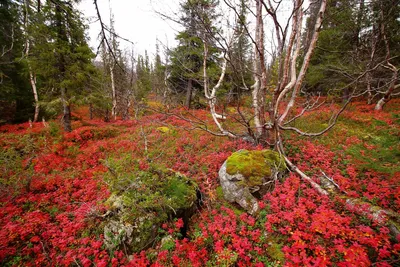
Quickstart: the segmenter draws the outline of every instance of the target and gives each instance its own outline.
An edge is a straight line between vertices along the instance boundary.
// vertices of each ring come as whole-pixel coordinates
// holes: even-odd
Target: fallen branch
[[[396,212],[389,210],[384,209],[378,206],[375,206],[371,204],[356,198],[351,198],[344,195],[340,195],[338,196],[346,201],[346,205],[348,209],[357,214],[370,217],[374,222],[380,225],[384,225],[388,227],[392,236],[397,237],[400,233],[400,215]],[[284,159],[290,170],[298,174],[301,178],[303,180],[309,183],[319,194],[327,196],[337,196],[338,194],[333,190],[329,190],[329,192],[323,188],[304,173],[294,164],[286,157],[284,151],[281,140],[279,140],[278,151]],[[325,174],[325,173],[321,171],[325,178],[329,180],[332,184],[340,190],[340,186]]]
[[[321,172],[326,179],[331,183],[338,189],[341,190],[340,186],[331,178],[328,176],[321,170]],[[345,193],[346,193],[346,191],[342,191]]]
[[[283,150],[279,149],[280,154],[281,154],[284,159],[290,170],[298,174],[301,178],[302,179],[310,184],[316,191],[322,195],[326,195],[327,196],[329,195],[328,192],[315,182],[308,176],[304,173],[295,165],[287,158],[283,152]]]

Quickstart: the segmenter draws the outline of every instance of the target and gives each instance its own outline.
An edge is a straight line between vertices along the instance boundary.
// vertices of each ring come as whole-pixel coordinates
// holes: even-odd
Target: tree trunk
[[[372,90],[371,85],[371,79],[372,79],[370,71],[369,73],[368,71],[366,75],[367,87],[367,104],[370,105],[372,104],[373,98]]]
[[[192,93],[193,89],[192,79],[191,78],[188,80],[186,96],[185,106],[189,109],[191,108]]]
[[[61,99],[63,107],[63,121],[64,129],[66,132],[70,132],[72,131],[71,122],[71,114],[70,105],[67,100],[66,97],[66,90],[65,88],[61,88]]]
[[[109,110],[108,107],[105,111],[104,118],[104,122],[109,122],[110,120],[109,114]]]
[[[380,111],[384,108],[383,107],[391,98],[393,91],[399,87],[400,87],[400,84],[396,85],[398,78],[398,70],[395,66],[390,63],[388,63],[389,68],[393,71],[392,81],[391,82],[389,88],[384,95],[378,102],[375,107],[375,110]]]
[[[254,56],[254,75],[255,83],[253,86],[253,93],[252,91],[254,114],[254,121],[256,130],[255,133],[256,134],[255,139],[259,141],[261,139],[265,139],[265,98],[264,93],[266,77],[266,73],[262,72],[265,70],[264,48],[263,29],[262,6],[261,0],[256,0],[256,11],[257,9],[256,18],[255,49]]]
[[[392,76],[392,80],[389,86],[389,88],[384,95],[378,102],[375,107],[375,110],[380,111],[382,110],[384,105],[391,99],[391,96],[393,92],[398,86],[396,86],[396,85],[398,78],[398,71],[397,67],[390,63],[390,48],[388,39],[385,30],[385,24],[383,23],[385,15],[384,15],[382,6],[381,5],[380,14],[380,18],[381,20],[379,29],[382,36],[385,44],[386,54],[386,68],[390,69],[393,73]]]
[[[33,75],[31,67],[29,65],[29,71],[30,81],[34,97],[35,103],[35,109],[34,118],[33,122],[37,122],[40,110],[40,108],[38,94],[35,79],[34,75]]]
[[[322,0],[320,8],[318,12],[318,16],[315,24],[313,34],[308,49],[305,54],[304,59],[295,83],[291,98],[289,102],[286,106],[285,110],[278,120],[279,120],[279,128],[291,109],[294,105],[299,92],[303,84],[304,79],[314,50],[316,46],[319,34],[321,28],[322,22],[326,7],[327,0]],[[278,108],[278,106],[275,107]]]
[[[130,119],[130,115],[129,111],[130,113],[131,101],[131,92],[129,91],[127,96],[126,97],[126,105],[123,112],[123,118],[121,119],[125,120],[129,120]]]
[[[345,103],[349,100],[350,94],[349,88],[347,87],[343,90],[342,101],[344,103]]]
[[[30,48],[30,43],[28,30],[29,22],[29,6],[30,2],[29,0],[25,0],[24,2],[25,8],[25,21],[24,25],[25,29],[25,36],[26,40],[25,47],[26,45],[25,55],[27,62],[29,73],[30,84],[31,84],[33,94],[35,103],[35,110],[33,122],[37,122],[39,114],[40,109],[39,104],[38,94],[37,90],[35,77],[32,70],[31,66],[28,60]]]
[[[116,91],[115,85],[114,72],[114,65],[111,61],[110,64],[110,75],[111,79],[112,97],[112,109],[111,113],[113,120],[116,120],[117,112],[117,108]]]
[[[63,107],[63,121],[64,129],[67,133],[72,131],[71,122],[71,114],[70,105],[67,96],[67,88],[61,85],[62,82],[65,78],[65,70],[66,72],[65,64],[65,60],[60,47],[58,47],[58,65],[59,75],[58,80],[60,88],[61,94],[61,100]],[[59,3],[55,8],[56,17],[57,33],[58,40],[56,41],[62,40],[66,42],[67,38],[65,30],[63,26],[62,17],[62,8]],[[58,44],[58,46],[62,46],[64,44]]]
[[[394,90],[395,86],[391,86],[385,94],[377,103],[375,107],[375,110],[378,111],[382,111],[385,104],[389,102],[391,98],[391,95]]]

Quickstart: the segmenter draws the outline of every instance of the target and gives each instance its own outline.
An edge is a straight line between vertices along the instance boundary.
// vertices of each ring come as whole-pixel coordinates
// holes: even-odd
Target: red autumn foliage
[[[89,126],[80,125],[71,133],[54,136],[41,123],[13,125],[2,126],[0,144],[4,152],[16,147],[19,152],[26,144],[21,142],[21,137],[29,135],[37,146],[32,154],[22,152],[18,168],[12,170],[1,164],[6,176],[1,178],[0,235],[0,263],[10,266],[204,266],[278,266],[391,266],[399,263],[400,246],[390,238],[389,229],[376,223],[368,217],[361,218],[339,198],[330,198],[321,196],[292,173],[284,182],[276,184],[274,191],[264,196],[259,203],[261,211],[258,217],[253,217],[241,212],[218,196],[218,170],[226,158],[234,151],[241,149],[259,149],[243,141],[220,139],[200,131],[187,132],[181,128],[191,126],[188,122],[175,117],[154,114],[143,117],[140,121],[120,121],[110,124],[98,121],[91,121]],[[141,170],[148,169],[148,157],[166,166],[194,178],[208,198],[207,205],[192,218],[188,236],[182,240],[179,229],[184,226],[182,218],[163,225],[159,231],[170,234],[174,240],[167,250],[158,246],[130,256],[123,250],[107,251],[103,243],[102,217],[94,216],[106,212],[103,204],[109,195],[108,189],[101,177],[107,170],[103,163],[109,154],[130,153],[137,161]],[[395,211],[400,209],[400,172],[389,174],[370,169],[360,169],[359,159],[345,152],[355,146],[363,145],[366,151],[376,149],[376,145],[366,142],[358,136],[347,133],[335,137],[335,144],[320,143],[312,139],[287,139],[291,159],[317,182],[322,170],[340,186],[341,193],[356,197]],[[389,112],[374,113],[370,107],[355,103],[355,111],[345,111],[344,118],[371,126],[372,120],[377,119],[387,124],[385,129],[400,129]],[[144,142],[140,127],[143,127],[148,143],[149,154],[144,154]],[[194,111],[196,116],[205,120],[211,120],[206,111]],[[162,125],[166,125],[174,131],[165,134],[156,129]],[[16,178],[20,183],[10,183]],[[395,100],[387,105],[398,104]],[[34,155],[30,163],[29,158]]]

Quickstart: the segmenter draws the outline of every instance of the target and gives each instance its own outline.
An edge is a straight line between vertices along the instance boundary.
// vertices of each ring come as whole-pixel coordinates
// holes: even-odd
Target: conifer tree
[[[158,40],[157,39],[156,48],[156,53],[154,61],[154,68],[152,72],[153,89],[157,95],[162,95],[164,92],[165,82],[164,84],[165,76],[165,67],[162,62],[161,60],[160,51]]]
[[[176,37],[178,45],[170,54],[171,63],[170,68],[170,73],[169,82],[178,94],[183,92],[186,94],[185,101],[185,106],[190,108],[195,91],[202,87],[202,70],[204,50],[203,42],[207,42],[208,50],[208,68],[216,68],[216,62],[218,54],[218,50],[215,43],[217,29],[214,24],[217,17],[215,9],[219,1],[211,0],[186,0],[181,6],[182,17],[179,19],[184,29]]]
[[[229,88],[228,95],[228,101],[237,100],[240,96],[242,92],[248,90],[248,89],[252,83],[252,79],[250,54],[251,48],[249,37],[246,31],[247,23],[247,13],[248,0],[241,0],[238,8],[238,16],[237,16],[234,28],[234,41],[230,50],[229,51],[229,55],[230,63],[228,67],[226,78],[227,82],[225,87]]]
[[[34,45],[31,58],[32,68],[36,73],[45,99],[44,101],[48,110],[58,111],[55,108],[61,104],[62,108],[64,131],[71,131],[71,105],[82,93],[85,87],[90,82],[89,75],[94,72],[94,68],[91,62],[94,56],[87,43],[85,35],[85,28],[80,13],[75,9],[74,4],[70,1],[56,0],[58,1],[50,1],[43,5],[37,19],[37,26],[34,34],[35,38]]]
[[[21,17],[22,11],[18,2],[9,0],[0,0],[0,123],[5,122],[19,122],[28,120],[33,114],[33,99],[28,80],[24,78],[25,70],[25,64],[21,57],[24,51],[24,41],[22,29],[23,27]]]
[[[137,80],[135,92],[135,98],[137,101],[141,101],[151,92],[152,86],[151,75],[151,71],[149,59],[147,52],[146,50],[144,56],[140,55],[138,57],[136,66],[136,70]]]

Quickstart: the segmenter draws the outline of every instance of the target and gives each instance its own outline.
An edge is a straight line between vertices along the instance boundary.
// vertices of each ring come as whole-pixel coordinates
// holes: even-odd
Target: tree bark
[[[113,120],[116,120],[117,112],[117,108],[116,91],[115,85],[114,72],[114,66],[113,62],[110,62],[109,65],[111,82],[112,96],[112,109],[111,113]]]
[[[397,88],[396,84],[398,79],[398,71],[397,67],[390,63],[390,48],[388,39],[385,30],[385,26],[383,22],[384,20],[384,16],[382,7],[381,5],[380,16],[380,17],[382,21],[380,25],[380,32],[383,38],[385,44],[386,54],[386,62],[387,68],[391,70],[393,72],[392,79],[391,84],[390,82],[389,88],[384,95],[378,102],[375,107],[375,110],[380,111],[382,110],[384,105],[391,99],[392,92]]]
[[[316,46],[322,22],[326,7],[327,0],[322,0],[317,19],[314,28],[314,32],[307,51],[304,57],[303,62],[296,81],[292,94],[291,98],[285,109],[284,113],[280,117],[278,121],[283,122],[285,118],[288,114],[291,109],[294,105],[297,97],[298,92],[299,92],[304,80],[309,64],[311,57]]]
[[[264,48],[263,29],[262,6],[261,0],[256,0],[256,20],[255,39],[254,62],[254,77],[255,83],[253,86],[253,90],[252,94],[253,100],[254,118],[256,139],[265,138],[265,97],[263,94],[263,85],[265,88],[266,74],[262,71],[265,70]]]
[[[24,23],[26,39],[25,46],[26,46],[25,55],[27,62],[29,73],[29,77],[35,103],[35,110],[33,122],[37,122],[38,120],[39,113],[40,109],[39,102],[38,94],[35,77],[33,73],[32,68],[30,64],[28,59],[30,50],[30,43],[28,30],[29,22],[29,6],[30,2],[29,0],[25,0],[24,2],[25,8],[25,23]]]
[[[61,90],[61,99],[63,107],[63,116],[62,120],[63,120],[64,129],[66,132],[70,132],[72,131],[71,122],[71,112],[70,105],[67,100],[66,95],[66,89],[62,87]]]
[[[397,80],[397,78],[393,78],[393,80],[389,88],[384,95],[378,102],[375,107],[376,112],[377,111],[381,111],[382,110],[384,105],[390,101],[392,94],[395,89],[400,87],[400,84],[396,85],[395,84]],[[397,68],[396,71],[394,71],[393,77],[397,77],[398,73]]]
[[[222,125],[219,121],[219,119],[225,119],[225,116],[216,113],[216,92],[220,87],[224,79],[227,67],[227,63],[226,52],[224,55],[224,60],[219,79],[216,85],[210,90],[209,89],[208,82],[207,67],[208,47],[206,41],[207,40],[203,40],[204,44],[203,67],[204,93],[209,105],[211,114],[214,121],[218,128],[222,134],[231,137],[236,137],[235,135],[225,130]]]
[[[63,55],[61,51],[61,47],[58,47],[58,54],[59,52],[58,59],[59,79],[59,83],[61,94],[61,100],[63,108],[63,116],[62,118],[65,132],[72,132],[71,121],[71,111],[67,96],[67,88],[61,85],[62,80],[65,79],[65,60]],[[56,19],[57,31],[57,36],[59,40],[66,40],[67,38],[65,30],[63,26],[62,19],[62,8],[60,4],[57,4],[55,8]],[[62,46],[64,44],[58,44],[58,46]]]
[[[187,86],[186,98],[185,105],[188,109],[191,109],[191,104],[192,96],[193,86],[192,82],[193,82],[191,78],[189,78]]]
[[[116,64],[118,64],[117,60],[114,56],[109,62],[110,76],[111,80],[112,98],[112,108],[111,113],[113,120],[116,120],[117,116],[117,105],[116,90],[114,74],[114,69]],[[116,49],[115,40],[115,36],[110,32],[110,42],[113,47],[114,52]],[[112,31],[114,30],[114,26],[113,15],[110,6],[110,27]],[[103,37],[106,38],[106,36]]]

